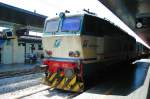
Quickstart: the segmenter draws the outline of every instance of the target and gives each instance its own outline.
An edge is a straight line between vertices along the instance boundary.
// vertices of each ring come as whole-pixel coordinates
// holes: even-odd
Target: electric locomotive
[[[93,78],[99,73],[101,69],[105,68],[105,64],[111,64],[132,59],[136,57],[136,40],[121,29],[108,21],[100,18],[96,16],[88,14],[83,14],[66,16],[63,12],[58,16],[60,17],[53,18],[49,20],[46,20],[44,28],[44,33],[42,41],[43,43],[43,48],[45,52],[45,57],[46,57],[43,63],[43,66],[47,66],[45,79],[46,83],[47,84],[51,86],[51,88],[55,88],[70,91],[77,92],[81,92],[85,89],[88,82]]]

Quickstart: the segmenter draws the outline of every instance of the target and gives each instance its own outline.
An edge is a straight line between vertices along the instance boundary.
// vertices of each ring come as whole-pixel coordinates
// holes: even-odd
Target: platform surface
[[[105,76],[108,77],[103,81],[101,82],[97,85],[88,90],[74,98],[77,99],[146,99],[149,85],[150,73],[150,67],[149,69],[150,59],[141,59],[143,60],[139,60],[133,63],[135,64],[133,65],[128,66],[132,68],[124,68],[123,66],[121,71],[116,70],[116,72],[112,74],[113,73],[109,73]]]

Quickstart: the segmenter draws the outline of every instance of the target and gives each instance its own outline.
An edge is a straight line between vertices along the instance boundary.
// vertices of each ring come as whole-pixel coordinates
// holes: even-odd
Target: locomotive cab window
[[[64,19],[62,24],[61,31],[65,32],[70,31],[79,31],[80,29],[81,21],[81,17],[68,17]]]
[[[59,20],[51,20],[47,21],[45,28],[45,32],[47,33],[51,32],[55,32],[58,31],[59,24]]]

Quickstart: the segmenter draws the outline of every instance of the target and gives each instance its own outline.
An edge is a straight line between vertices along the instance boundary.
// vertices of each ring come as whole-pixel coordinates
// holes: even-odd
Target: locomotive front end
[[[45,60],[43,61],[43,65],[46,66],[46,72],[45,83],[49,85],[51,88],[55,88],[69,91],[78,92],[82,92],[84,89],[82,72],[81,57],[83,57],[82,53],[81,40],[80,33],[82,16],[77,16],[65,17],[65,15],[64,14],[60,14],[60,17],[49,20],[46,21],[45,26],[43,38],[42,43],[43,41],[43,46],[45,53]]]
[[[46,81],[45,83],[51,86],[51,88],[63,89],[64,90],[76,92],[82,92],[84,89],[83,81],[82,72],[82,65],[78,62],[74,62],[62,61],[50,60],[46,60],[45,59],[44,64],[48,66],[47,68],[45,81]]]

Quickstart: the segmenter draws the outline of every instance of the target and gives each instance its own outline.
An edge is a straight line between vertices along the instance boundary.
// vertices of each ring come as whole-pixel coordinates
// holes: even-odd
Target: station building
[[[37,36],[25,35],[22,33],[24,35],[13,35],[15,34],[11,31],[5,30],[0,32],[0,64],[8,64],[23,63],[27,63],[27,60],[29,60],[31,56],[35,55],[38,58],[36,59],[40,59],[43,53],[42,46],[42,41],[41,37]]]

